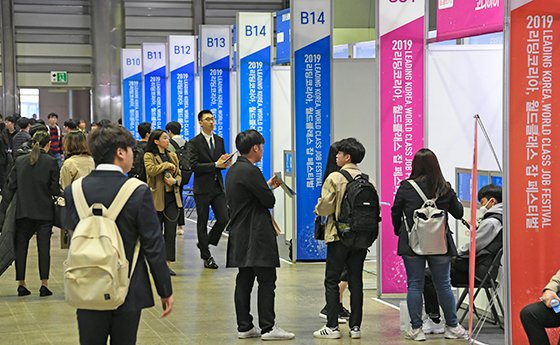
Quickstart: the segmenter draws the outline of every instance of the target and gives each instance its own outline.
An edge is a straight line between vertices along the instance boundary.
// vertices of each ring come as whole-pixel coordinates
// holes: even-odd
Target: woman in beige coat
[[[64,138],[63,146],[64,146],[65,159],[60,172],[60,184],[62,189],[64,189],[80,177],[87,176],[95,167],[94,161],[88,149],[86,136],[83,132],[76,130],[71,130]]]
[[[179,168],[179,162],[176,154],[168,150],[169,142],[170,138],[166,132],[162,130],[154,130],[149,137],[144,156],[144,161],[147,179],[147,183],[152,192],[154,202],[162,227],[166,248],[166,253],[168,265],[176,259],[176,250],[175,245],[178,220],[180,214],[179,209],[182,205],[181,192],[180,188],[181,182],[181,172]],[[174,271],[170,268],[170,275],[176,275]]]

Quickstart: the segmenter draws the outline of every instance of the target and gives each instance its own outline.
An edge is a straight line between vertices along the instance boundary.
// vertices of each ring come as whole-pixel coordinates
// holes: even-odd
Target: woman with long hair
[[[64,138],[63,144],[65,157],[60,173],[60,184],[62,189],[63,189],[70,185],[74,181],[81,177],[86,176],[93,170],[95,169],[95,164],[88,147],[86,135],[82,131],[76,130],[71,130]]]
[[[449,212],[455,219],[461,219],[463,215],[463,208],[450,184],[444,179],[437,157],[431,150],[424,148],[415,153],[412,163],[412,171],[410,177],[402,182],[396,194],[392,209],[392,219],[395,235],[399,237],[397,254],[402,256],[407,274],[408,290],[407,298],[408,310],[411,321],[411,327],[404,335],[409,339],[418,341],[427,340],[422,329],[423,324],[422,317],[424,280],[426,272],[425,268],[427,261],[445,318],[445,337],[449,339],[464,339],[467,335],[466,331],[458,322],[456,312],[456,301],[451,289],[450,272],[452,256],[457,256],[457,250],[448,225],[446,226],[447,252],[442,255],[417,255],[409,245],[409,233],[407,229],[411,229],[413,225],[413,213],[425,203],[410,181],[416,182],[428,199],[434,199],[438,209],[445,210],[446,220]]]
[[[45,131],[37,131],[32,138],[32,149],[30,153],[17,158],[6,185],[0,205],[0,212],[3,216],[14,196],[16,196],[16,214],[15,249],[16,255],[15,264],[18,296],[25,296],[31,293],[26,287],[25,275],[29,241],[33,235],[37,235],[38,258],[41,283],[39,293],[41,297],[53,295],[48,288],[48,282],[50,267],[50,244],[54,213],[54,204],[52,198],[60,194],[59,179],[59,167],[56,159],[48,153],[50,146],[50,134]]]
[[[182,205],[181,192],[180,188],[181,184],[181,172],[179,166],[179,161],[176,154],[168,150],[169,142],[170,138],[166,132],[162,130],[154,130],[149,137],[144,156],[144,162],[148,185],[152,191],[155,207],[158,212],[159,219],[162,224],[162,228],[166,247],[166,254],[168,266],[176,260],[176,249],[175,245],[178,220],[180,214],[179,209]],[[169,269],[171,275],[177,275],[170,267]]]

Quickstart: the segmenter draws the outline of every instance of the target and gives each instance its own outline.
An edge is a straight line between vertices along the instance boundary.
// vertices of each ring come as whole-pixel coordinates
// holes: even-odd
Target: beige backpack
[[[98,203],[88,206],[82,187],[82,177],[72,184],[72,193],[77,212],[80,220],[75,229],[70,246],[67,259],[64,263],[64,289],[66,302],[79,309],[100,310],[114,310],[124,303],[127,294],[130,281],[129,273],[129,264],[126,257],[122,239],[115,221],[125,204],[136,189],[144,183],[134,178],[128,179],[119,191],[108,209]],[[130,272],[132,276],[139,254],[139,241],[135,249],[132,266]],[[94,210],[102,211],[100,215],[94,214]]]

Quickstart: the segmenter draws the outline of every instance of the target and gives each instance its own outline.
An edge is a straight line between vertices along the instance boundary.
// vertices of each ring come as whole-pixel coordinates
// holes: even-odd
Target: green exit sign
[[[50,75],[51,77],[51,83],[54,84],[67,84],[68,82],[68,73],[65,71],[51,71]]]

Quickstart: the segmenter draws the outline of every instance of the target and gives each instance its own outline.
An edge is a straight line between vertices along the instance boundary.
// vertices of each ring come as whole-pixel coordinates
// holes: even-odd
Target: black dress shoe
[[[53,294],[46,286],[42,285],[40,288],[39,292],[39,296],[42,297],[51,296]]]
[[[170,268],[168,268],[169,270],[170,275],[172,276],[176,276],[177,275],[176,272],[175,272]]]
[[[204,260],[204,266],[205,268],[214,269],[218,269],[218,266],[212,257],[209,258]]]
[[[25,286],[21,285],[19,285],[17,289],[18,295],[19,296],[26,296],[31,294],[30,290],[28,290]]]

